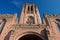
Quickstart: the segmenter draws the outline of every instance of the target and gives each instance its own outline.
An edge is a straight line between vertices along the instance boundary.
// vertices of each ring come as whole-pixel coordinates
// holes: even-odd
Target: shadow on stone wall
[[[12,32],[14,31],[12,29],[11,32],[10,30],[6,36],[5,36],[4,40],[9,40],[11,33]]]
[[[44,40],[48,40],[48,37],[47,30],[45,29],[41,31],[41,35],[46,39]]]

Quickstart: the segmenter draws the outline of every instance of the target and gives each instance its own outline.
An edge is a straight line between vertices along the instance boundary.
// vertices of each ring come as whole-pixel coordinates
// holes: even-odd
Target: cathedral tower
[[[41,24],[41,20],[38,9],[34,4],[25,4],[22,9],[22,11],[20,17],[20,22],[18,23],[23,24],[29,25],[32,24],[32,25],[37,24],[35,25]]]

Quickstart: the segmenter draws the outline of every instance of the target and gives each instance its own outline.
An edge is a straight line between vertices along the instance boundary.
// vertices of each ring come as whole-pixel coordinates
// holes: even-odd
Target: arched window
[[[33,12],[33,6],[31,6],[31,12]]]
[[[60,19],[56,19],[56,22],[54,22],[58,25],[57,26],[60,33]]]
[[[27,24],[34,24],[35,22],[34,21],[34,17],[30,16],[29,16],[27,20]]]
[[[33,6],[28,6],[28,11],[26,12],[31,13],[33,12]]]
[[[14,32],[14,30],[10,30],[6,36],[5,36],[4,40],[9,40],[10,37],[12,32]]]
[[[3,19],[0,25],[0,35],[5,25],[6,21],[6,19]]]
[[[28,5],[28,13],[30,11],[30,7]]]

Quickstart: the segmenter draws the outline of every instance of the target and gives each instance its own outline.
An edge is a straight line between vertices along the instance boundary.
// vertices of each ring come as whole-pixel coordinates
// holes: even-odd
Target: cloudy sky
[[[50,14],[54,13],[55,14],[59,14],[60,12],[60,0],[0,0],[0,14],[6,14],[7,13],[12,14],[17,13],[18,14],[18,18],[19,18],[23,4],[28,3],[34,3],[38,8],[42,19],[44,11],[46,14]]]

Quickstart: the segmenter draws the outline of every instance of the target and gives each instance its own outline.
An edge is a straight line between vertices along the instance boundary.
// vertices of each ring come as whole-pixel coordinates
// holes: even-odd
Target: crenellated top
[[[15,13],[16,14],[12,14],[6,13],[8,14],[0,14],[0,18],[11,18],[15,15],[17,18],[17,14]]]
[[[44,17],[60,17],[60,14],[51,14],[47,15],[49,14],[44,14]]]

